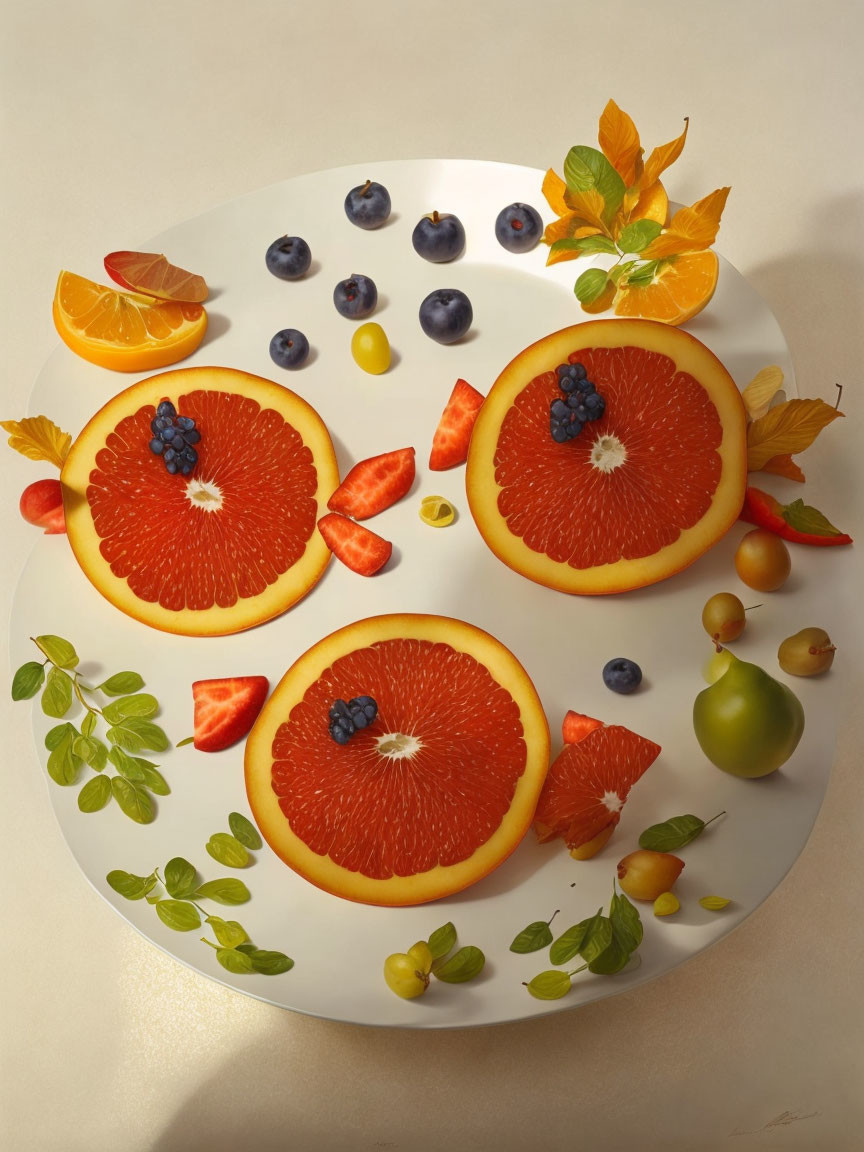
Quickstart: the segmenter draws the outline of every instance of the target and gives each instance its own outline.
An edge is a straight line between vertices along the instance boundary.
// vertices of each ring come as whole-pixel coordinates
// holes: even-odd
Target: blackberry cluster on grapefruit
[[[505,564],[536,582],[570,593],[607,594],[642,587],[674,574],[695,561],[731,527],[741,510],[746,486],[746,415],[738,389],[723,365],[700,341],[679,329],[648,320],[593,320],[552,334],[525,349],[505,369],[492,387],[474,426],[468,457],[466,483],[470,510],[486,543]],[[560,398],[556,368],[580,363],[606,403],[603,415],[563,444],[550,436],[550,405]]]
[[[313,408],[293,392],[268,380],[230,369],[195,367],[152,376],[120,392],[90,420],[72,446],[61,473],[67,531],[74,554],[87,577],[109,601],[129,615],[157,629],[185,635],[221,635],[241,631],[281,614],[309,591],[325,570],[331,555],[315,526],[340,478],[328,431]],[[185,417],[195,421],[197,463],[191,475],[171,474],[150,447],[157,406],[166,399]]]
[[[262,835],[285,863],[318,887],[350,900],[380,905],[416,905],[455,893],[485,876],[516,848],[532,821],[549,762],[549,730],[540,700],[522,665],[497,639],[465,622],[439,616],[396,614],[360,620],[319,641],[289,669],[265,706],[247,740],[245,767],[248,798]],[[334,701],[370,697],[377,703],[377,718],[341,745],[330,734],[327,715]]]

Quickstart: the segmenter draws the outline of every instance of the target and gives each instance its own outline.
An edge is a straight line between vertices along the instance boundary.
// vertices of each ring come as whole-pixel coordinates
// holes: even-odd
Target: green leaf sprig
[[[432,973],[440,981],[454,984],[468,982],[480,974],[485,966],[485,957],[483,952],[475,946],[465,946],[450,954],[457,942],[457,932],[452,922],[448,922],[431,934],[427,941],[432,957]]]
[[[150,824],[156,815],[153,797],[170,794],[170,788],[155,763],[138,755],[143,752],[163,752],[171,746],[164,730],[151,719],[160,710],[156,697],[141,691],[145,684],[140,674],[130,671],[118,672],[94,687],[87,684],[77,670],[79,658],[73,644],[59,636],[48,634],[31,638],[45,659],[27,662],[16,671],[12,684],[12,700],[31,699],[42,689],[41,706],[44,715],[63,721],[76,700],[85,711],[79,728],[68,720],[50,729],[44,740],[49,753],[47,767],[50,778],[63,787],[76,785],[84,764],[97,773],[84,784],[78,795],[78,808],[85,813],[96,812],[115,800],[124,814],[138,824]],[[100,720],[107,725],[104,741],[94,733]],[[97,707],[97,693],[110,700]],[[110,763],[117,774],[105,770]]]
[[[662,852],[669,852],[683,847],[695,840],[708,826],[726,813],[722,811],[706,822],[691,814],[673,817],[666,821],[651,826],[643,831],[638,840],[639,848]]]
[[[585,962],[571,971],[549,970],[542,972],[524,984],[530,994],[537,999],[550,1000],[562,998],[572,988],[572,977],[586,970],[598,975],[613,975],[621,971],[630,961],[642,942],[643,930],[637,909],[623,894],[619,894],[613,881],[613,893],[608,917],[603,915],[602,906],[595,915],[579,922],[568,929],[552,942],[550,949],[550,961],[556,965],[565,965],[578,956]]]
[[[556,910],[548,921],[539,921],[533,922],[517,934],[510,946],[510,951],[523,954],[539,950],[551,944],[553,940],[553,936],[550,926],[555,917],[559,914],[560,910]]]
[[[212,835],[205,846],[207,853],[214,859],[225,866],[238,869],[247,867],[253,858],[250,852],[262,848],[263,842],[257,829],[248,818],[237,812],[231,812],[228,818],[230,833],[219,832]]]
[[[228,877],[202,882],[194,866],[182,857],[174,857],[164,867],[164,879],[156,868],[145,877],[115,869],[107,874],[106,881],[113,890],[128,900],[144,899],[153,906],[160,920],[170,929],[183,932],[197,930],[204,923],[209,926],[215,938],[215,942],[204,936],[200,940],[216,951],[216,959],[224,969],[235,974],[257,973],[267,975],[276,975],[292,969],[294,961],[282,952],[257,948],[239,922],[209,914],[196,902],[200,899],[209,899],[221,905],[239,905],[250,900],[249,890],[240,879]],[[156,890],[159,884],[166,894]]]

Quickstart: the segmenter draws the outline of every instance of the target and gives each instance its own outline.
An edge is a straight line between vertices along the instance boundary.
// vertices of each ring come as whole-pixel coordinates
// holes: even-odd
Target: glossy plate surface
[[[342,473],[361,458],[413,444],[419,473],[410,495],[367,525],[394,542],[394,559],[379,577],[364,580],[333,561],[316,589],[285,615],[253,631],[214,640],[159,634],[113,609],[88,583],[62,536],[39,537],[20,583],[12,615],[12,666],[34,657],[27,636],[54,632],[73,641],[93,682],[116,670],[137,669],[163,706],[160,722],[174,742],[192,734],[192,680],[263,673],[274,686],[289,665],[322,636],[361,617],[398,610],[458,616],[496,635],[526,667],[544,703],[557,752],[562,717],[568,708],[622,724],[662,745],[662,755],[632,792],[612,841],[591,862],[573,862],[560,842],[539,846],[531,834],[497,871],[453,899],[413,908],[389,909],[352,904],[313,888],[263,848],[252,866],[234,874],[208,857],[203,846],[235,810],[246,814],[242,746],[210,756],[188,746],[155,757],[172,788],[151,825],[136,826],[114,806],[87,816],[77,810],[77,790],[45,781],[64,836],[85,876],[115,909],[159,947],[211,978],[281,1006],[335,1020],[409,1027],[453,1027],[489,1024],[561,1010],[636,986],[674,967],[729,932],[773,891],[802,849],[822,801],[833,754],[839,674],[790,682],[804,704],[808,724],[799,750],[783,771],[761,781],[734,780],[706,762],[692,733],[691,710],[709,645],[700,625],[701,605],[715,591],[733,590],[748,604],[763,602],[734,651],[778,674],[776,650],[783,637],[814,623],[840,634],[850,583],[844,550],[793,548],[793,576],[782,592],[760,596],[739,585],[731,561],[743,524],[679,576],[640,591],[604,598],[571,597],[531,583],[505,567],[484,545],[467,510],[463,468],[431,474],[426,466],[434,428],[458,376],[485,394],[502,368],[529,342],[584,318],[572,294],[577,264],[545,268],[545,246],[519,257],[500,248],[493,234],[497,211],[514,200],[532,202],[549,221],[539,171],[486,161],[393,161],[314,173],[248,195],[140,244],[205,277],[212,290],[208,336],[187,364],[234,366],[284,383],[314,405],[332,432]],[[640,965],[611,978],[581,973],[567,998],[552,1003],[532,1000],[521,983],[550,966],[547,951],[515,956],[508,945],[523,926],[561,910],[553,926],[561,931],[608,904],[616,864],[649,824],[686,812],[708,819],[724,809],[728,814],[680,854],[688,863],[677,888],[683,910],[669,921],[654,920],[650,905],[640,905],[645,932]],[[293,971],[275,977],[229,975],[195,932],[173,933],[145,902],[125,902],[104,881],[112,868],[145,875],[179,854],[192,862],[205,880],[232,873],[247,882],[253,900],[233,910],[206,904],[211,913],[240,920],[258,946],[285,951],[296,960]],[[766,364],[779,364],[794,395],[794,377],[784,337],[766,305],[735,269],[722,259],[718,290],[708,309],[686,327],[718,355],[741,388]],[[488,957],[484,975],[468,985],[435,983],[421,1000],[399,1001],[383,983],[382,961],[452,919],[462,944],[478,945]],[[35,386],[30,413],[45,413],[74,435],[111,395],[142,377],[101,370],[60,346],[49,358]],[[352,361],[349,343],[356,324],[339,316],[331,302],[335,283],[355,272],[372,276],[379,288],[378,320],[393,344],[393,366],[382,376],[365,375]],[[445,348],[424,337],[416,317],[422,298],[439,287],[465,290],[474,305],[474,327],[462,342]],[[453,264],[433,265],[418,258],[410,244],[414,223],[432,209],[459,215],[469,237],[465,255]],[[394,214],[383,229],[366,233],[347,222],[342,206],[345,194],[369,176],[390,188]],[[312,269],[301,282],[280,282],[265,269],[264,252],[285,233],[305,237],[313,252]],[[313,349],[306,367],[286,373],[268,359],[269,338],[284,326],[304,330]],[[616,696],[601,683],[602,665],[617,655],[637,660],[646,678],[635,696]],[[418,517],[421,497],[444,495],[459,511],[454,525],[439,531]],[[697,899],[712,893],[734,901],[720,914],[703,911]],[[43,733],[54,723],[33,708],[37,747],[44,772]],[[103,280],[98,253],[77,273]],[[763,485],[778,493],[794,488],[772,476]]]

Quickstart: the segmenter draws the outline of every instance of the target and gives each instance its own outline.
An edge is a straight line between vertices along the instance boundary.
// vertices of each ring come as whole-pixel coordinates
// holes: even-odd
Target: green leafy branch
[[[85,813],[98,811],[115,799],[123,813],[137,823],[148,824],[156,817],[153,796],[169,795],[170,789],[155,763],[138,755],[142,752],[164,752],[170,745],[164,730],[150,719],[160,710],[156,697],[140,691],[145,683],[137,672],[125,671],[114,674],[95,687],[86,683],[78,671],[79,658],[73,644],[53,634],[31,638],[44,659],[25,663],[15,673],[12,684],[12,700],[32,699],[41,690],[41,709],[46,716],[62,720],[77,701],[85,712],[79,728],[68,720],[50,729],[44,739],[49,753],[47,769],[52,780],[63,787],[77,785],[84,764],[97,773],[84,784],[78,795],[78,808]],[[100,720],[107,725],[104,740],[95,734]],[[97,693],[110,699],[108,703],[96,704]],[[106,770],[109,763],[117,774]]]
[[[164,867],[164,879],[156,868],[144,877],[121,870],[113,870],[107,874],[106,881],[113,890],[128,900],[145,900],[154,907],[160,920],[171,930],[183,932],[199,929],[203,923],[209,926],[215,938],[215,942],[202,935],[201,941],[216,951],[216,959],[222,967],[235,974],[259,973],[265,975],[276,975],[292,969],[294,961],[282,952],[257,948],[239,922],[208,914],[198,903],[198,899],[209,899],[221,905],[239,905],[250,900],[250,892],[243,882],[231,876],[202,883],[195,867],[182,857],[174,857]]]
[[[457,941],[457,932],[452,922],[448,922],[431,934],[427,942],[432,958],[431,972],[439,980],[446,983],[464,983],[474,978],[481,973],[485,965],[485,955],[477,946],[464,946],[449,956]]]
[[[586,970],[594,974],[613,975],[621,971],[630,961],[642,942],[643,930],[638,910],[623,894],[619,894],[613,881],[613,893],[608,917],[603,915],[602,906],[596,914],[570,927],[550,944],[550,962],[562,967],[578,956],[585,962],[571,971],[549,970],[540,973],[524,985],[533,997],[543,1000],[559,999],[568,993],[572,986],[572,977]],[[543,922],[539,922],[527,928],[514,939],[511,951],[535,951],[535,947],[514,947],[521,941],[527,944],[543,934],[536,931]]]

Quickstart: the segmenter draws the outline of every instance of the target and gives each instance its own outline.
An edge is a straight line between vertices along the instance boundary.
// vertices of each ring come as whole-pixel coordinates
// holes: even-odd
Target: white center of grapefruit
[[[398,733],[386,733],[377,738],[377,747],[379,754],[393,760],[410,759],[423,747],[422,742],[417,736]]]
[[[617,813],[622,809],[624,802],[616,792],[606,791],[602,798],[602,803],[613,813]]]
[[[603,435],[596,440],[591,450],[591,463],[602,472],[610,473],[623,464],[627,458],[627,452],[623,443],[615,435]]]
[[[186,489],[186,495],[192,505],[208,512],[218,511],[222,506],[222,494],[218,486],[212,482],[206,482],[197,478],[193,478],[188,481]]]

